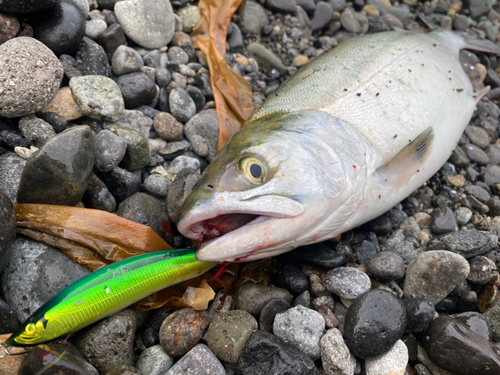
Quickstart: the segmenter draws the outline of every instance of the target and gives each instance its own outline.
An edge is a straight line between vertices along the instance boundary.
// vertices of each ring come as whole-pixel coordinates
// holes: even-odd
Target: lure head
[[[56,338],[48,329],[49,322],[44,315],[39,319],[33,316],[29,319],[14,332],[3,344],[3,345],[7,347],[12,346],[34,346],[40,343],[52,340]]]

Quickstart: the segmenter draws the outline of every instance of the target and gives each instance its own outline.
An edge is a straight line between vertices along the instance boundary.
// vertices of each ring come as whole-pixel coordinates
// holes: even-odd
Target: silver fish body
[[[178,228],[185,236],[205,242],[196,255],[201,261],[245,261],[276,255],[304,245],[334,237],[378,216],[406,197],[436,172],[450,156],[473,113],[477,101],[484,92],[476,94],[458,59],[459,50],[465,46],[463,39],[449,32],[440,31],[427,34],[396,31],[353,38],[313,60],[274,92],[226,146],[206,170],[186,201],[179,215]]]

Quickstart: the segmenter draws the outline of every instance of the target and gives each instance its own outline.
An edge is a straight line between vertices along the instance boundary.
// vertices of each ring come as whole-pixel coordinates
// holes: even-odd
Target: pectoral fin
[[[380,175],[381,178],[397,187],[403,185],[414,175],[420,171],[430,154],[434,138],[433,128],[429,127],[391,159],[378,169],[376,173]]]

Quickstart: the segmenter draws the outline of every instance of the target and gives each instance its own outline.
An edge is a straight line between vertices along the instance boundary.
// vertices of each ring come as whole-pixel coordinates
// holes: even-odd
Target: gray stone
[[[466,15],[460,14],[456,14],[456,15],[453,20],[453,26],[456,30],[463,31],[464,31],[469,27],[470,23],[470,19]]]
[[[497,236],[489,232],[475,231],[461,231],[459,232],[453,232],[442,235],[432,239],[427,245],[428,250],[448,250],[460,255],[467,259],[487,252],[495,247],[498,241]]]
[[[153,118],[153,125],[155,130],[159,137],[169,142],[174,141],[179,141],[183,139],[184,129],[183,124],[178,121],[175,117],[170,114],[166,112],[161,112]]]
[[[153,122],[150,118],[138,110],[125,110],[121,119],[113,121],[104,121],[104,127],[106,128],[110,125],[117,125],[123,127],[130,128],[139,131],[143,135],[145,139],[149,139],[151,129]]]
[[[259,66],[265,71],[269,72],[273,69],[277,69],[281,74],[285,74],[286,70],[284,65],[280,58],[264,45],[257,42],[251,42],[247,47],[247,53],[258,62]]]
[[[212,351],[205,344],[198,344],[179,360],[169,371],[164,374],[167,375],[184,375],[188,374],[205,375],[226,375],[224,368]]]
[[[199,174],[190,169],[186,169],[177,174],[177,175],[171,186],[168,191],[167,196],[167,206],[166,210],[169,217],[171,221],[176,222],[177,216],[183,204],[190,192],[193,187],[199,179]]]
[[[375,375],[398,374],[404,374],[409,360],[408,350],[405,344],[399,339],[389,351],[378,357],[366,359],[365,363],[366,375]]]
[[[356,367],[356,359],[347,346],[340,331],[336,328],[332,328],[327,331],[320,341],[321,347],[321,357],[323,364],[324,375],[353,375]]]
[[[472,143],[482,149],[484,149],[488,147],[490,143],[488,134],[487,133],[483,128],[476,126],[468,125],[465,130],[465,133]]]
[[[19,128],[24,137],[32,142],[35,146],[39,148],[43,146],[49,139],[53,138],[56,134],[53,127],[50,124],[34,115],[30,115],[30,116],[22,118],[19,122]]]
[[[314,32],[320,30],[328,24],[332,20],[333,12],[332,8],[327,3],[323,2],[318,2],[314,15],[311,20],[311,30]]]
[[[331,292],[345,299],[353,300],[360,296],[371,288],[370,278],[364,273],[353,267],[339,267],[329,271],[323,279],[324,286]]]
[[[157,196],[162,198],[166,197],[169,189],[172,184],[172,182],[166,178],[158,174],[153,174],[149,176],[144,180],[144,186],[147,191]]]
[[[455,210],[454,214],[456,221],[458,225],[466,225],[470,220],[472,216],[472,212],[469,208],[465,207],[460,207]]]
[[[470,17],[475,19],[483,15],[486,15],[491,10],[492,4],[489,0],[465,0],[464,3],[464,7],[470,11]]]
[[[67,286],[90,273],[88,268],[73,261],[59,250],[39,242],[20,236],[12,245],[12,254],[10,261],[2,274],[1,285],[7,303],[16,310],[20,321],[24,321],[40,307],[57,293]]]
[[[126,35],[132,40],[143,48],[152,49],[157,49],[166,46],[172,39],[175,30],[174,13],[169,0],[127,0],[118,2],[115,6],[115,14]]]
[[[200,136],[206,141],[208,148],[208,155],[207,160],[211,161],[215,158],[218,138],[218,121],[215,109],[208,109],[197,114],[187,122],[184,128],[184,133],[187,139],[191,142],[196,141],[195,135]]]
[[[239,286],[238,286],[233,297],[236,309],[243,310],[248,312],[253,315],[258,315],[266,304],[273,299],[283,299],[290,303],[292,302],[292,296],[287,290],[280,288],[255,284],[244,284]]]
[[[26,160],[20,157],[12,152],[7,152],[7,153],[0,155],[0,189],[7,194],[13,204],[17,204],[17,194],[23,170],[26,163]]]
[[[409,264],[412,260],[416,258],[418,254],[415,249],[419,246],[418,242],[411,236],[405,236],[404,230],[398,229],[381,245],[381,251],[392,251],[397,254],[404,260],[405,264]]]
[[[94,163],[94,145],[91,129],[87,126],[78,126],[65,130],[46,142],[42,148],[31,156],[27,162],[22,175],[17,196],[18,203],[35,203],[44,204],[75,205],[81,200],[88,184]]]
[[[191,33],[194,27],[199,23],[200,19],[200,14],[197,6],[191,5],[187,5],[177,11],[177,15],[182,21],[182,28],[183,32],[187,33]]]
[[[295,13],[296,11],[296,1],[294,0],[266,0],[267,7],[277,11],[279,12],[288,13]]]
[[[143,168],[148,165],[151,158],[148,142],[140,132],[134,129],[115,125],[111,125],[106,127],[106,128],[120,137],[126,140],[127,144],[127,149],[125,155],[122,160],[123,167],[131,171]]]
[[[148,348],[142,352],[137,361],[136,366],[141,372],[142,374],[155,375],[163,375],[166,371],[170,369],[174,363],[174,358],[170,357],[163,349],[160,345],[155,345]]]
[[[98,176],[107,187],[118,203],[122,201],[131,196],[139,191],[141,184],[141,173],[134,173],[122,168],[116,167],[109,172],[105,173],[99,172]]]
[[[96,367],[99,373],[106,373],[122,365],[133,366],[133,355],[134,337],[136,329],[136,313],[130,309],[125,309],[101,321],[77,338],[74,343],[77,348],[92,365]]]
[[[116,209],[116,201],[104,183],[92,172],[87,189],[84,194],[82,201],[86,208],[97,209],[109,212],[114,213]]]
[[[368,273],[372,275],[382,281],[397,280],[403,278],[405,274],[405,264],[403,259],[397,254],[393,252],[389,251],[385,251],[377,254],[370,258],[368,265]]]
[[[321,355],[320,341],[325,327],[325,321],[322,315],[316,311],[299,305],[284,312],[276,315],[273,325],[273,334],[287,343],[301,350],[314,360],[319,359]]]
[[[463,146],[463,149],[468,158],[472,161],[475,162],[480,165],[485,165],[489,163],[489,158],[485,152],[480,148],[477,146],[473,144],[470,144]]]
[[[209,347],[220,360],[230,363],[237,363],[242,353],[246,343],[253,332],[257,331],[258,327],[257,321],[252,315],[245,311],[239,310],[224,312],[217,315],[211,323],[207,331],[207,343]]]
[[[63,67],[52,51],[43,44],[35,39],[26,37],[18,37],[3,43],[0,47],[0,82],[0,117],[21,117],[37,112],[50,103],[58,91],[63,75]]]
[[[119,87],[112,79],[102,76],[97,76],[87,75],[87,76],[72,77],[69,83],[74,100],[80,108],[83,114],[92,118],[100,119],[110,121],[118,120],[123,116],[125,107],[123,98]]]
[[[174,173],[178,174],[179,173],[183,170],[188,168],[200,173],[200,164],[199,160],[191,157],[181,155],[175,158],[170,165],[168,169],[169,170]]]
[[[458,230],[457,224],[452,210],[448,207],[441,207],[433,210],[431,217],[431,230],[437,234],[441,234],[456,231]]]
[[[169,60],[175,62],[180,65],[184,65],[188,63],[189,61],[189,57],[185,51],[180,47],[175,46],[170,48],[169,48],[168,52],[167,52]]]
[[[112,65],[113,71],[116,75],[121,75],[139,71],[144,64],[141,55],[135,50],[127,46],[121,45],[116,50],[111,61]]]
[[[404,287],[404,295],[408,298],[424,298],[436,305],[454,289],[459,284],[468,276],[470,269],[469,264],[463,256],[454,253],[450,251],[440,250],[422,252],[408,267]]]
[[[93,19],[86,22],[85,31],[85,36],[86,36],[91,39],[96,40],[97,40],[102,33],[106,30],[108,26],[104,20],[97,19]]]
[[[490,160],[490,164],[493,165],[499,165],[500,163],[500,145],[494,144],[490,144],[485,150],[485,151],[488,156]]]
[[[99,171],[106,172],[110,171],[119,164],[125,155],[127,148],[127,141],[123,138],[108,130],[103,130],[94,137],[94,154],[95,166]]]
[[[169,96],[169,100],[170,112],[178,121],[182,122],[186,122],[190,120],[196,113],[196,106],[194,102],[187,92],[180,88],[176,88],[171,91]]]
[[[195,134],[191,137],[191,142],[190,142],[194,152],[199,156],[202,157],[207,157],[209,154],[209,150],[208,145],[206,141],[202,136]]]
[[[343,27],[348,31],[354,33],[359,33],[363,30],[360,23],[356,17],[353,10],[351,8],[347,8],[342,12],[341,16],[340,21]]]
[[[0,189],[0,273],[2,272],[10,259],[13,249],[11,245],[14,241],[16,237],[16,216],[12,202],[6,194]]]
[[[269,23],[268,17],[266,13],[264,8],[258,3],[252,0],[244,0],[240,6],[238,10],[238,14],[240,17],[240,23],[239,25],[243,33],[253,34],[256,35],[260,35],[263,28],[265,26]]]

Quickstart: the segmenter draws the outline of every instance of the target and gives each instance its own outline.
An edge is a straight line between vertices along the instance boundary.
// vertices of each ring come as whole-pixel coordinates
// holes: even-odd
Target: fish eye
[[[30,323],[26,326],[25,331],[30,334],[31,334],[35,332],[36,328],[36,327],[34,323]]]
[[[247,156],[242,158],[239,162],[239,168],[242,174],[249,182],[254,183],[260,183],[264,182],[267,176],[267,171],[268,169],[266,164],[261,160],[254,157]]]

